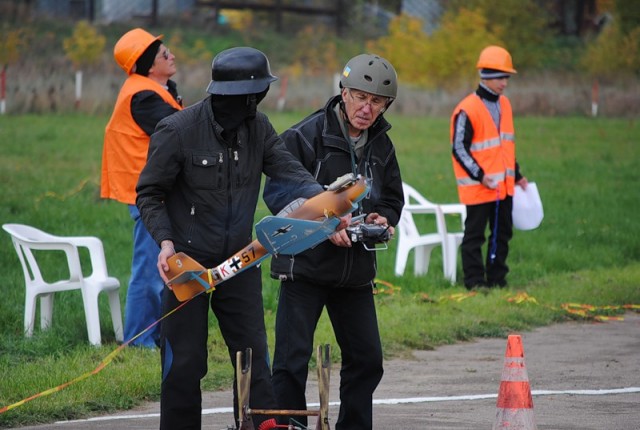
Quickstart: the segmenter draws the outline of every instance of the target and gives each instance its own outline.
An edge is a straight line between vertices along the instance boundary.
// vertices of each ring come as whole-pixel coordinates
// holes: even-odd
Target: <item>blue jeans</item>
[[[125,312],[124,341],[128,341],[144,330],[161,317],[161,298],[164,285],[157,268],[157,260],[160,249],[144,226],[137,207],[129,204],[129,210],[131,217],[135,222],[133,232],[133,246],[132,271],[127,292]],[[154,348],[159,345],[160,333],[160,323],[133,341],[130,345]]]

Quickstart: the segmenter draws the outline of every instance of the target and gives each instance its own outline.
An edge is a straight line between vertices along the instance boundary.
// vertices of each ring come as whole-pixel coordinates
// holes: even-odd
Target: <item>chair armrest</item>
[[[444,214],[459,214],[462,216],[466,216],[466,206],[462,204],[442,204],[438,205],[440,206]]]
[[[461,219],[461,224],[463,228],[465,223],[466,217],[466,206],[462,204],[441,204],[440,206],[444,215],[460,215]]]
[[[78,247],[83,247],[88,249],[92,268],[92,276],[97,275],[107,277],[108,275],[106,264],[106,259],[102,242],[99,238],[91,236],[76,236],[65,238]]]
[[[416,214],[435,214],[437,210],[437,206],[436,205],[432,206],[427,206],[411,204],[407,204],[403,206],[403,209],[411,213]]]
[[[42,241],[27,239],[16,239],[26,248],[33,250],[44,250],[63,251],[66,256],[69,273],[69,279],[73,281],[79,281],[84,277],[81,268],[79,253],[76,246],[72,243],[64,238],[62,238],[51,236],[46,241]],[[30,259],[36,258],[32,255],[27,257]],[[35,263],[34,259],[31,263]]]

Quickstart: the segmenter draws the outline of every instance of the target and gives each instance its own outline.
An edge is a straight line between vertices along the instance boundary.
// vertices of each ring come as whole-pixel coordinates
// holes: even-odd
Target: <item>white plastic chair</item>
[[[395,272],[396,276],[403,276],[410,251],[414,249],[414,275],[419,276],[427,273],[430,259],[431,251],[438,246],[442,246],[443,264],[443,274],[452,284],[456,282],[457,260],[457,250],[462,241],[467,208],[461,204],[437,204],[429,201],[410,185],[403,183],[403,187],[405,202],[398,228],[398,235]],[[435,218],[435,233],[420,233],[413,216],[420,214],[432,214]],[[461,231],[448,232],[445,215],[459,214],[461,222]]]
[[[47,329],[52,321],[53,303],[54,293],[77,289],[81,290],[84,306],[89,342],[94,345],[101,345],[101,337],[98,300],[99,293],[103,291],[108,294],[111,315],[116,341],[123,341],[123,328],[119,292],[120,283],[116,278],[108,276],[103,246],[101,240],[95,237],[61,237],[52,235],[30,226],[19,224],[4,224],[3,229],[9,233],[23,268],[26,290],[25,301],[24,330],[27,337],[32,336],[35,320],[37,299],[40,298],[40,309],[41,329]],[[69,271],[69,278],[50,283],[44,280],[37,261],[32,250],[52,250],[63,251],[66,255]],[[83,277],[78,248],[85,247],[89,250],[92,272],[88,277]]]

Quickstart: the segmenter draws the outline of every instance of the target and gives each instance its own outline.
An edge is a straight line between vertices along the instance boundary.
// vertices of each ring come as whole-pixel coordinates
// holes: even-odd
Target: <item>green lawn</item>
[[[640,156],[640,126],[637,120],[578,118],[516,118],[517,154],[523,173],[538,184],[546,215],[539,230],[515,233],[511,243],[509,288],[468,297],[462,285],[451,286],[442,276],[440,250],[435,250],[428,275],[418,278],[411,276],[412,264],[400,279],[393,274],[395,245],[378,253],[381,292],[376,296],[385,356],[398,356],[413,348],[429,348],[479,336],[498,336],[580,316],[565,311],[563,303],[587,304],[611,309],[597,308],[585,316],[622,314],[621,305],[640,304],[640,227],[632,216],[640,207],[640,171],[636,166]],[[79,115],[0,116],[0,181],[2,189],[0,221],[30,224],[58,235],[96,235],[104,242],[109,271],[121,280],[123,306],[131,258],[131,223],[125,206],[98,198],[103,131],[108,118]],[[23,337],[24,285],[22,271],[8,235],[0,234],[0,263],[4,269],[2,298],[0,309],[0,408],[90,372],[116,348],[105,298],[101,303],[103,347],[89,347],[79,292],[62,293],[56,296],[52,329],[42,333],[37,327],[31,340]],[[145,399],[158,399],[160,374],[158,352],[126,348],[102,371],[59,392],[29,402],[0,415],[0,428],[74,418],[133,406]],[[398,152],[403,178],[434,202],[457,202],[456,191],[451,167],[447,119],[390,116],[391,134]],[[203,383],[205,389],[228,388],[233,374],[215,320],[211,317],[209,373]],[[263,272],[266,321],[272,345],[278,285]],[[338,360],[339,352],[325,317],[317,330],[316,343],[331,343],[333,359]],[[278,131],[302,118],[303,113],[270,114]],[[48,276],[66,272],[57,258],[45,262]],[[268,213],[261,203],[256,219]]]

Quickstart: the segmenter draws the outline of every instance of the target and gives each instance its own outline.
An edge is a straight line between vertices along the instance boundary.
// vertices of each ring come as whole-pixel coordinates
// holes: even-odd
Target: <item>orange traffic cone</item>
[[[503,370],[497,402],[497,411],[493,430],[507,429],[514,430],[537,430],[533,413],[533,404],[530,386],[524,360],[524,356],[521,335],[509,335],[506,350]]]

